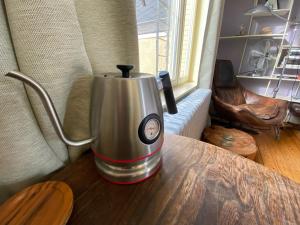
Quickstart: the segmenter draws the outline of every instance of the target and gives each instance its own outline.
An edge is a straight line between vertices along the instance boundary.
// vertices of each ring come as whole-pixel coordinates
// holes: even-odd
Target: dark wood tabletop
[[[172,135],[166,136],[162,150],[163,154],[163,165],[160,171],[153,177],[141,183],[133,185],[116,185],[103,180],[97,173],[92,154],[88,153],[74,163],[57,172],[50,179],[66,182],[73,190],[74,198],[74,208],[68,224],[86,224],[90,225],[121,224],[160,224],[164,225],[175,224],[197,224],[201,225],[228,224],[243,224],[247,225],[258,224],[300,224],[300,185],[254,162],[212,145],[181,136]]]

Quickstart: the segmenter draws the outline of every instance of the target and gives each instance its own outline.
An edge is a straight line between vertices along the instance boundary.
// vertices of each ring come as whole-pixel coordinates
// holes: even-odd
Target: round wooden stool
[[[258,149],[255,141],[253,137],[250,135],[242,131],[235,129],[229,129],[219,126],[213,126],[205,129],[203,137],[204,137],[204,141],[233,152],[252,160],[254,160]]]

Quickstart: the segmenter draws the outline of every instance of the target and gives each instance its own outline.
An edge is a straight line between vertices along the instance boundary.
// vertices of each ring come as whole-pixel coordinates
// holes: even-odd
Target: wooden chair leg
[[[275,136],[275,140],[279,141],[280,139],[280,137],[281,131],[279,127],[273,127],[274,132]]]

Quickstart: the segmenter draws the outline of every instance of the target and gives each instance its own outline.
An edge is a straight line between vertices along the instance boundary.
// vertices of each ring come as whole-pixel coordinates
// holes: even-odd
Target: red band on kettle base
[[[147,180],[157,174],[160,170],[162,166],[162,160],[159,164],[159,166],[152,172],[154,173],[149,174],[149,176],[142,178],[138,180],[125,182],[124,180],[124,182],[118,181],[112,181],[105,177],[100,174],[101,177],[106,181],[113,184],[120,185],[130,185],[140,183]]]
[[[92,150],[95,156],[96,157],[104,161],[115,163],[132,163],[136,162],[141,161],[152,156],[158,152],[160,151],[162,146],[160,146],[160,147],[151,153],[145,156],[142,156],[134,159],[126,160],[120,160],[112,159],[108,157],[98,153],[93,149]]]

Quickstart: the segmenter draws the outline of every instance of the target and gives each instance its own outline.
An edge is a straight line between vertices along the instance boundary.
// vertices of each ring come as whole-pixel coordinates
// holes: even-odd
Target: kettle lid
[[[130,73],[130,69],[131,70],[135,67],[132,65],[116,65],[116,66],[120,71],[121,69],[121,74],[119,73],[106,73],[101,75],[101,77],[113,78],[117,78],[134,79],[147,78],[151,77],[153,78],[154,76],[150,74],[142,73]]]

